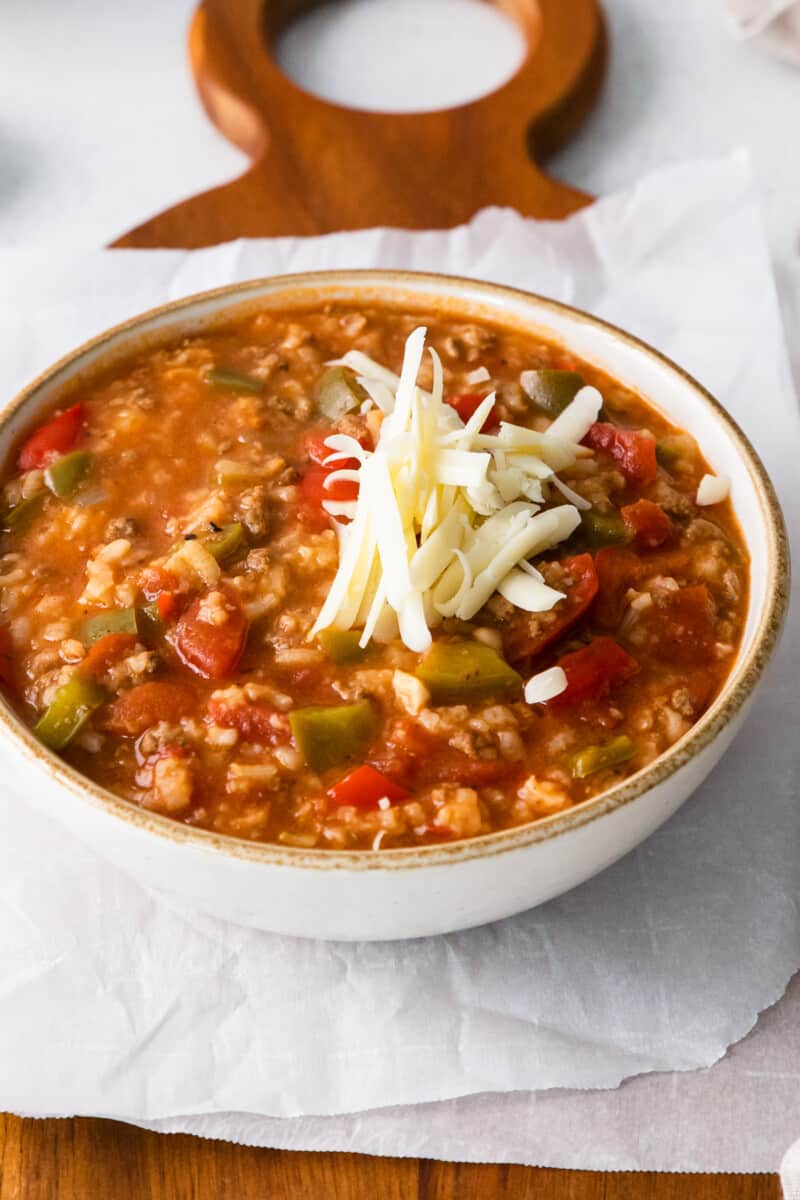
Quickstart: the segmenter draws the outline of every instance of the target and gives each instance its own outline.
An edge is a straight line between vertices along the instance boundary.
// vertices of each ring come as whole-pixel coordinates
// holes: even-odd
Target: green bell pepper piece
[[[140,607],[116,610],[106,610],[86,619],[81,628],[81,639],[88,647],[106,635],[116,633],[128,633],[137,636],[146,644],[151,645],[159,641],[163,636],[167,627],[160,615],[157,604],[154,602]]]
[[[525,391],[529,397],[544,413],[554,418],[558,416],[572,400],[579,389],[583,387],[585,382],[582,376],[577,372],[547,368],[526,373]]]
[[[315,390],[315,397],[318,410],[324,416],[334,421],[355,408],[369,398],[367,392],[357,381],[353,372],[344,366],[334,366],[325,371],[318,381]]]
[[[81,639],[86,645],[90,646],[106,635],[119,633],[139,635],[143,632],[144,624],[142,609],[132,607],[124,609],[111,609],[100,612],[84,621],[81,628]]]
[[[589,746],[573,755],[570,761],[572,774],[575,779],[582,779],[598,771],[616,766],[632,758],[636,752],[636,745],[630,737],[622,735],[606,743]]]
[[[288,715],[294,739],[308,766],[318,773],[347,760],[355,759],[361,756],[375,736],[379,725],[379,718],[369,701],[361,701],[350,705],[331,707],[311,707],[296,709]]]
[[[429,688],[434,704],[468,703],[494,697],[511,698],[522,691],[522,678],[493,648],[478,641],[456,642],[435,642],[425,654],[416,671],[417,676]]]
[[[218,562],[224,562],[232,558],[246,546],[245,530],[241,522],[236,522],[225,526],[219,532],[203,540],[203,545]]]
[[[88,451],[78,450],[65,455],[55,461],[46,471],[45,478],[47,485],[54,494],[61,498],[66,498],[74,493],[86,477],[92,464],[92,456]]]
[[[358,630],[349,630],[325,629],[318,636],[318,640],[325,654],[334,662],[338,664],[343,664],[361,660],[367,652],[368,647],[362,648],[359,644],[362,632]]]
[[[106,696],[103,690],[94,682],[77,673],[58,689],[51,703],[34,727],[34,733],[43,744],[54,750],[61,750],[79,733],[94,711],[105,702]]]
[[[224,390],[236,392],[246,392],[254,394],[261,394],[264,390],[264,382],[256,377],[225,368],[214,367],[208,370],[205,375],[205,381],[211,385]]]
[[[604,546],[623,543],[629,541],[629,532],[623,520],[616,512],[602,513],[593,509],[581,512],[581,525],[586,540],[590,547],[597,548]]]
[[[44,494],[40,492],[21,501],[4,516],[2,523],[4,529],[13,533],[19,533],[24,531],[30,523],[38,514],[43,505],[44,499]]]

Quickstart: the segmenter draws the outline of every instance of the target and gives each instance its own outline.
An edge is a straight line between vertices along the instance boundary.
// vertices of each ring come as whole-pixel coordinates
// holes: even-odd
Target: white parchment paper
[[[470,1104],[475,1156],[583,1166],[681,1166],[654,1159],[653,1111],[634,1103],[626,1148],[606,1150],[578,1123],[590,1097],[563,1093],[453,1101],[476,1093],[608,1088],[633,1075],[707,1067],[750,1030],[760,1010],[776,1002],[800,961],[800,769],[796,747],[800,653],[790,632],[752,718],[709,782],[661,832],[606,874],[537,911],[473,932],[391,945],[338,945],[291,941],[192,916],[131,882],[39,816],[34,798],[0,794],[0,1107],[28,1113],[96,1113],[181,1127],[188,1119],[225,1136],[307,1145],[347,1143],[346,1113],[406,1105],[391,1125],[382,1112],[360,1116],[358,1148],[416,1154],[433,1102],[448,1102],[426,1153],[452,1153],[453,1132]],[[797,518],[797,420],[770,271],[748,167],[739,155],[725,161],[670,167],[562,224],[533,223],[508,212],[483,212],[467,227],[443,233],[370,232],[307,240],[239,243],[197,252],[0,252],[0,390],[5,395],[77,341],[147,306],[216,284],[276,272],[338,266],[397,266],[448,271],[509,282],[574,302],[638,333],[684,364],[729,405],[768,462],[792,522]],[[723,1169],[735,1141],[721,1104],[719,1126],[712,1106],[701,1169]],[[662,1107],[684,1082],[674,1075],[635,1081]],[[554,1103],[574,1106],[573,1127],[584,1130],[565,1146]],[[515,1142],[504,1151],[503,1104],[517,1106]],[[773,1169],[789,1138],[780,1134],[769,1164],[730,1163],[730,1169]],[[786,1070],[774,1056],[763,1069],[769,1077]]]
[[[775,1172],[785,1149],[800,1129],[800,977],[796,977],[782,1001],[760,1018],[754,1031],[709,1070],[637,1076],[613,1090],[524,1092],[476,1095],[437,1103],[388,1108],[341,1116],[276,1119],[241,1112],[173,1118],[147,1124],[160,1132],[180,1131],[275,1148],[331,1150],[480,1162],[492,1161],[599,1170],[627,1170]],[[786,1200],[800,1200],[800,1141],[784,1167]],[[796,1192],[786,1186],[793,1179]]]

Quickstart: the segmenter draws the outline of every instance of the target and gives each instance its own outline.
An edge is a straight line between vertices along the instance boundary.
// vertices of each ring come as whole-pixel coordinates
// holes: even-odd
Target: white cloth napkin
[[[727,11],[729,26],[740,39],[754,39],[766,49],[787,61],[800,65],[800,2],[796,0],[727,0]]]
[[[476,1105],[474,1156],[577,1166],[671,1166],[653,1132],[665,1102],[683,1088],[680,1075],[632,1082],[654,1084],[629,1124],[625,1149],[604,1150],[602,1111],[580,1108],[585,1096],[556,1093],[521,1100],[512,1149],[504,1113],[515,1097],[453,1101],[476,1093],[612,1087],[631,1075],[708,1067],[751,1028],[759,1012],[777,1000],[800,961],[798,764],[790,729],[799,717],[800,641],[790,636],[748,726],[706,786],[655,838],[604,875],[541,909],[479,931],[397,945],[342,946],[293,941],[224,926],[146,892],[48,824],[20,796],[0,792],[0,966],[0,1108],[33,1113],[98,1113],[247,1140],[285,1138],[313,1147],[346,1139],[347,1113],[358,1112],[362,1150],[383,1121],[383,1152],[415,1153],[433,1102],[452,1101],[437,1119],[441,1144],[452,1142],[462,1104]],[[0,377],[3,395],[82,337],[141,308],[205,286],[264,273],[332,266],[398,266],[448,270],[526,286],[583,305],[651,340],[694,372],[730,405],[761,449],[793,518],[799,508],[793,454],[799,430],[769,266],[747,162],[737,158],[665,169],[562,224],[534,223],[509,212],[485,212],[461,230],[422,234],[380,230],[315,239],[236,244],[190,253],[0,252],[0,320],[7,336]],[[749,1144],[755,1169],[773,1169],[794,1131],[776,1103],[756,1148],[741,1112],[718,1122],[711,1103],[695,1169],[722,1169]],[[731,1112],[724,1098],[750,1088],[751,1066],[722,1085],[718,1112]],[[756,1067],[779,1091],[782,1061],[772,1048]],[[405,1105],[388,1131],[381,1108]],[[673,1144],[675,1167],[686,1166],[680,1144]]]

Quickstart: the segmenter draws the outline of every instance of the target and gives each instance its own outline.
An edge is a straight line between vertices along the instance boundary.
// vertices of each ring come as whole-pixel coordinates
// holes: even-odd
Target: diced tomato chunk
[[[355,500],[358,495],[358,482],[349,480],[335,480],[331,486],[326,486],[326,482],[332,471],[320,466],[310,466],[301,479],[301,490],[304,498],[311,503],[320,506],[324,500],[347,501]]]
[[[441,744],[440,739],[417,723],[406,718],[399,718],[389,725],[382,749],[378,756],[372,756],[372,765],[382,773],[403,785],[413,786],[420,760],[426,760]]]
[[[179,581],[176,575],[162,566],[148,566],[142,573],[140,583],[143,592],[148,600],[158,600],[162,593],[170,594],[178,591]]]
[[[520,615],[514,623],[504,639],[504,647],[507,658],[512,662],[534,657],[539,654],[556,640],[585,613],[598,593],[598,577],[594,561],[589,553],[566,558],[561,565],[566,568],[575,581],[566,598],[558,603],[547,621]]]
[[[459,751],[446,749],[420,764],[419,781],[422,786],[443,783],[454,783],[469,787],[488,786],[505,782],[520,771],[520,762],[504,758],[473,758]]]
[[[243,653],[248,631],[248,622],[242,606],[232,593],[217,589],[217,593],[223,597],[226,619],[219,625],[203,619],[204,607],[211,593],[198,597],[182,615],[175,628],[175,645],[182,662],[196,673],[205,678],[215,679],[228,677],[233,673]]]
[[[716,625],[714,603],[706,585],[695,585],[670,591],[660,591],[654,595],[652,604],[640,614],[635,631],[651,654],[665,662],[686,666],[713,661],[716,638]]]
[[[583,703],[599,700],[613,687],[626,681],[639,672],[638,661],[610,637],[597,637],[585,646],[561,658],[557,664],[565,671],[567,679],[567,689],[547,702],[552,707],[573,707]]]
[[[130,736],[138,736],[147,729],[163,721],[175,725],[184,717],[189,716],[196,710],[197,702],[192,688],[179,682],[165,681],[151,681],[138,685],[123,693],[106,707],[99,720],[100,728],[113,733]]]
[[[654,549],[672,540],[675,534],[675,526],[670,518],[659,505],[647,499],[643,498],[630,505],[622,507],[620,511],[623,520],[639,548],[647,550]]]
[[[308,467],[300,482],[302,502],[297,514],[303,523],[317,530],[330,528],[331,517],[322,506],[324,500],[339,501],[351,501],[356,499],[358,494],[358,484],[354,481],[336,481],[330,489],[324,486],[330,471],[322,467],[313,465]],[[335,518],[346,523],[347,519],[344,515]]]
[[[593,618],[602,628],[615,629],[623,616],[623,604],[625,593],[638,581],[642,567],[642,562],[634,552],[622,546],[607,546],[598,551],[594,559],[598,580],[598,594],[593,610]]]
[[[73,448],[80,434],[84,417],[83,405],[79,403],[59,414],[43,425],[26,440],[19,452],[17,462],[18,468],[22,471],[43,468]]]
[[[114,665],[132,653],[136,646],[138,640],[134,634],[122,633],[111,633],[102,637],[90,647],[86,655],[81,661],[79,667],[80,674],[88,678],[99,679]]]
[[[301,456],[319,465],[323,464],[326,458],[330,456],[333,452],[325,443],[328,433],[309,433],[302,439]]]
[[[406,718],[399,718],[390,730],[389,739],[401,747],[406,754],[418,758],[424,758],[431,754],[440,744],[440,737],[417,722]]]
[[[181,602],[179,596],[172,592],[165,591],[158,594],[155,601],[160,619],[166,622],[176,616],[180,612]]]
[[[466,424],[476,411],[481,403],[485,400],[488,393],[479,394],[467,393],[444,398],[445,402],[457,412],[462,421]],[[499,422],[496,416],[496,406],[493,406],[483,423],[482,430],[488,432],[499,427]]]
[[[303,438],[300,453],[302,458],[309,460],[301,469],[300,489],[302,500],[298,515],[304,523],[318,529],[329,528],[330,516],[321,506],[324,500],[348,502],[358,499],[358,482],[354,480],[338,480],[328,487],[326,482],[331,472],[339,470],[357,470],[360,464],[356,458],[338,460],[326,465],[326,461],[334,451],[324,443],[336,430],[323,431],[317,430],[309,433]],[[358,437],[359,444],[365,445],[368,436],[364,433]],[[346,523],[347,517],[335,518]]]
[[[485,759],[473,758],[448,746],[443,738],[430,732],[415,722],[400,718],[388,728],[384,746],[371,764],[384,778],[388,777],[396,784],[409,789],[449,782],[478,787],[506,781],[519,770],[519,763],[503,758]]]
[[[14,690],[15,684],[12,644],[10,632],[7,626],[0,626],[0,686],[10,690]]]
[[[601,450],[611,455],[619,465],[629,482],[639,485],[643,485],[653,482],[657,475],[656,445],[655,440],[649,433],[633,430],[626,430],[609,423],[594,423],[584,439],[583,444],[597,450]]]
[[[325,465],[326,460],[335,452],[326,443],[327,438],[336,433],[335,428],[322,431],[312,431],[305,435],[302,442],[301,456],[320,466]],[[356,458],[346,458],[332,463],[327,469],[355,469],[360,465]],[[356,436],[356,439],[361,445],[368,449],[366,433]]]
[[[210,721],[218,726],[236,729],[243,741],[267,745],[272,745],[288,741],[290,736],[290,727],[287,717],[275,709],[264,705],[248,703],[234,704],[212,698],[209,702],[207,712]]]
[[[349,806],[367,810],[377,808],[379,801],[385,797],[392,803],[397,803],[407,798],[408,792],[397,783],[370,765],[364,765],[350,772],[341,780],[328,790],[327,796],[338,806]]]

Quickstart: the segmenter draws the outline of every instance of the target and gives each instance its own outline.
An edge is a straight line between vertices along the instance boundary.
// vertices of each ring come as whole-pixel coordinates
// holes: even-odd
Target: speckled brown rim
[[[209,290],[147,311],[113,327],[64,356],[24,388],[0,414],[0,438],[13,418],[46,387],[56,385],[59,374],[127,334],[131,349],[149,322],[175,317],[151,338],[155,345],[189,329],[211,327],[243,308],[265,302],[276,308],[312,308],[330,300],[380,303],[397,309],[404,299],[410,309],[445,307],[455,313],[480,310],[495,324],[547,331],[533,319],[506,310],[503,302],[518,305],[533,302],[540,308],[595,326],[662,365],[679,378],[725,427],[745,463],[761,507],[768,536],[766,598],[749,650],[738,664],[715,702],[694,726],[657,760],[607,791],[560,814],[508,830],[448,844],[383,850],[331,851],[252,842],[188,826],[147,811],[98,786],[42,746],[4,700],[0,705],[0,729],[26,758],[33,761],[79,799],[160,838],[259,863],[306,869],[381,870],[443,865],[512,851],[565,834],[628,804],[673,775],[711,743],[737,715],[762,677],[778,642],[788,606],[790,572],[788,542],[782,512],[766,469],[744,433],[724,408],[707,390],[673,361],[629,333],[580,309],[523,290],[457,276],[405,271],[356,269],[267,277]],[[195,318],[181,325],[180,316],[195,304],[227,300],[207,319]]]

